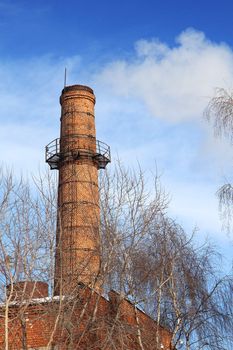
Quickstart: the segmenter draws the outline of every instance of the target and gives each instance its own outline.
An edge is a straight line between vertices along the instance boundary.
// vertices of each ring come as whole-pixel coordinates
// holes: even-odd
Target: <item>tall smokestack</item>
[[[99,233],[100,219],[99,200],[98,177],[98,169],[104,169],[110,160],[110,150],[108,146],[100,141],[96,141],[95,120],[94,111],[95,97],[92,89],[86,86],[78,85],[64,87],[60,98],[61,110],[61,124],[60,139],[56,139],[46,146],[46,160],[52,169],[59,169],[58,204],[56,244],[54,291],[55,295],[69,293],[75,290],[79,283],[82,283],[98,289],[99,285],[98,277],[100,266],[100,242]]]

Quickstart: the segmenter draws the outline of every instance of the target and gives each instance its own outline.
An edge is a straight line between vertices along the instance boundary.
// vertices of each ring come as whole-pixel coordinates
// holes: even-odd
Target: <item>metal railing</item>
[[[60,154],[60,138],[56,138],[48,144],[45,148],[45,158],[46,162],[54,156],[57,155],[59,156]]]
[[[93,157],[92,158],[96,160],[99,166],[99,168],[105,168],[107,164],[111,161],[110,147],[105,143],[101,141],[97,140],[96,141],[96,152],[94,153],[87,149],[81,148],[80,149],[74,146],[74,149],[69,150],[75,153],[75,154],[79,153],[81,155],[88,154]],[[60,142],[60,138],[56,138],[47,145],[45,149],[45,161],[50,165],[51,169],[56,169],[58,168],[58,164],[65,156],[65,154],[62,154],[61,151]],[[75,135],[75,139],[81,137],[86,135]]]
[[[111,161],[110,147],[105,143],[101,141],[97,140],[96,141],[96,153],[105,157]]]

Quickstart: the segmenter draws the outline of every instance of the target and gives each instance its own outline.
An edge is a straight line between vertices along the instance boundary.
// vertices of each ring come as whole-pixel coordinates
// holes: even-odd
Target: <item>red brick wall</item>
[[[89,288],[84,288],[77,296],[75,300],[64,300],[59,311],[59,300],[37,304],[21,305],[11,305],[9,313],[9,350],[22,349],[23,334],[26,334],[28,348],[41,348],[47,345],[52,335],[53,340],[50,344],[57,345],[56,349],[78,349],[87,350],[91,349],[100,350],[105,346],[105,349],[125,349],[140,350],[140,340],[142,341],[145,350],[150,350],[157,349],[156,344],[156,332],[159,331],[159,345],[163,344],[164,350],[170,349],[171,334],[165,329],[161,327],[157,328],[157,323],[140,310],[136,309],[129,301],[122,299],[118,293],[111,291],[109,301],[104,298]],[[0,322],[0,349],[4,349],[4,308],[2,308]],[[54,326],[58,317],[59,319],[56,330],[53,335]]]

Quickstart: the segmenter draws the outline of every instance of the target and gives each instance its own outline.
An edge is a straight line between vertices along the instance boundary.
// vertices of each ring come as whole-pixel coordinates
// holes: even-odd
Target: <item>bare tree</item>
[[[53,260],[55,232],[54,217],[54,212],[56,215],[56,206],[51,210],[51,201],[46,199],[49,190],[49,186],[44,189],[43,194],[36,194],[29,183],[21,179],[17,179],[10,170],[1,168],[0,181],[0,287],[1,309],[1,316],[4,320],[3,334],[4,349],[10,349],[13,341],[23,349],[27,349],[27,310],[32,301],[34,295],[39,296],[38,283],[33,281],[45,281],[50,284],[50,290],[52,290],[53,272]],[[53,183],[49,180],[48,185]],[[43,182],[45,185],[45,178]]]
[[[229,139],[232,144],[233,138],[233,92],[227,90],[223,88],[217,88],[214,96],[210,100],[204,113],[205,116],[209,122],[213,125],[216,136],[221,137],[225,137]],[[228,231],[230,231],[233,211],[233,186],[231,182],[227,182],[227,183],[220,187],[217,193],[219,200],[220,208],[220,212],[224,221],[225,226]]]
[[[151,315],[157,322],[157,330],[155,339],[149,347],[157,349],[161,347],[160,325],[167,327],[172,333],[172,344],[177,348],[188,349],[231,349],[233,340],[231,332],[233,324],[231,303],[230,298],[232,290],[232,276],[222,277],[221,272],[215,268],[219,257],[213,248],[207,243],[199,247],[194,244],[194,235],[188,237],[182,228],[172,220],[166,216],[166,210],[168,203],[168,198],[160,186],[158,176],[155,177],[154,192],[146,186],[145,177],[141,170],[130,173],[120,163],[118,168],[111,174],[105,173],[103,181],[103,191],[101,203],[103,246],[104,250],[103,255],[109,270],[104,273],[107,287],[119,290],[123,298],[127,298],[136,306]],[[148,345],[144,338],[144,347]],[[112,261],[108,261],[110,255]]]
[[[169,348],[164,342],[164,335],[169,330],[172,340],[172,345],[179,349],[193,350],[200,349],[230,349],[232,345],[232,280],[229,276],[221,277],[215,267],[217,256],[208,244],[198,247],[194,243],[193,236],[188,237],[182,228],[167,216],[168,197],[160,184],[159,178],[156,174],[152,183],[139,167],[135,172],[125,168],[120,162],[111,172],[104,172],[100,179],[101,235],[101,265],[97,285],[103,289],[101,293],[80,283],[77,275],[77,285],[69,295],[60,295],[53,297],[54,264],[57,198],[56,193],[57,184],[47,173],[35,180],[36,190],[21,180],[15,181],[12,174],[2,174],[0,185],[1,202],[0,219],[0,270],[1,286],[3,327],[5,343],[2,348],[11,349],[12,325],[14,325],[14,334],[18,330],[21,348],[28,349],[29,330],[27,323],[30,316],[31,305],[37,305],[37,314],[33,313],[32,325],[42,319],[49,321],[47,348],[65,349],[127,349],[131,347],[142,350]],[[42,280],[49,283],[49,298],[35,301],[29,296],[26,301],[17,299],[14,290],[15,282],[22,281]],[[145,315],[142,310],[151,316],[144,321]],[[7,295],[5,285],[9,285]],[[148,328],[145,323],[150,320]]]
[[[233,121],[232,117],[233,113],[233,93],[223,88],[216,88],[215,94],[213,98],[211,98],[205,111],[205,115],[209,121],[213,124],[216,135],[229,137],[232,142],[233,136]]]

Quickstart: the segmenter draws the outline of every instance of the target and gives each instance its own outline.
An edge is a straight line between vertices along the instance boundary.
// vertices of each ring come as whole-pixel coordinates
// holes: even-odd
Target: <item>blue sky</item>
[[[68,70],[67,84],[81,83],[93,87],[97,98],[96,115],[98,138],[111,145],[113,157],[119,156],[125,163],[134,166],[139,162],[148,173],[155,171],[155,165],[162,176],[162,182],[171,196],[169,214],[178,220],[190,232],[195,225],[199,228],[198,238],[209,236],[226,256],[230,257],[230,239],[221,229],[215,191],[226,179],[231,180],[233,150],[226,141],[214,138],[212,128],[203,118],[203,112],[216,87],[233,88],[233,28],[232,24],[233,2],[229,1],[137,1],[51,1],[12,1],[0,0],[0,148],[1,160],[9,166],[13,166],[16,172],[32,173],[44,167],[44,146],[59,135],[59,95],[63,86],[64,68]]]
[[[1,56],[6,57],[28,57],[50,53],[59,56],[75,55],[81,50],[82,54],[95,56],[99,50],[104,57],[116,54],[121,54],[125,51],[129,52],[134,42],[140,38],[159,37],[163,41],[172,44],[176,35],[188,27],[193,27],[204,32],[210,40],[232,42],[233,32],[231,21],[233,3],[229,0],[224,0],[220,2],[207,0],[165,1],[148,0],[144,1],[139,0],[115,1],[85,1],[70,0],[66,6],[64,1],[59,0],[39,1],[12,1],[0,0],[1,40]]]

